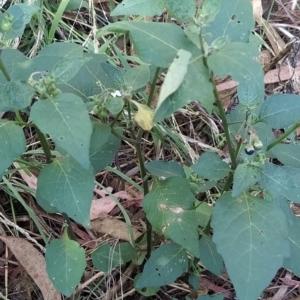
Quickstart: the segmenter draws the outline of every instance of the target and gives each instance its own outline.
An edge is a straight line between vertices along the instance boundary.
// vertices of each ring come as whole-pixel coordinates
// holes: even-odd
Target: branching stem
[[[268,151],[285,139],[287,137],[299,127],[300,127],[300,122],[298,122],[293,125],[293,126],[288,129],[274,141],[270,144],[268,145],[267,150]]]
[[[43,150],[45,154],[47,163],[51,163],[52,159],[52,157],[49,145],[45,136],[39,129],[38,127],[34,125],[35,128],[39,139]]]

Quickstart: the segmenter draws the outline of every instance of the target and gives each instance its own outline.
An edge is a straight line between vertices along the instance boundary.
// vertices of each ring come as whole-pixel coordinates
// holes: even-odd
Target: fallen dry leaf
[[[295,69],[292,69],[289,65],[282,66],[280,67],[280,71],[279,73],[279,69],[275,69],[271,70],[265,74],[264,79],[264,83],[267,84],[279,82],[280,80],[283,81],[290,80],[293,75],[293,78],[298,77],[300,77],[300,61]],[[228,80],[217,85],[217,89],[220,93],[233,88],[237,86],[238,82],[232,80]],[[280,73],[280,78],[279,76]]]
[[[50,280],[46,271],[46,264],[44,256],[30,243],[25,239],[21,238],[7,237],[0,236],[0,237],[7,245],[18,261],[35,282],[40,289],[43,295],[43,299],[48,300],[61,300],[61,296],[59,292],[54,288],[52,283]]]
[[[280,80],[283,81],[290,80],[292,76],[293,78],[298,77],[300,76],[300,63],[298,63],[295,69],[291,68],[289,65],[281,66],[280,69],[275,69],[271,70],[267,73],[266,74],[264,78],[264,83],[266,84],[279,82]]]
[[[205,286],[206,287],[210,290],[212,290],[216,293],[221,293],[225,294],[227,298],[232,299],[233,297],[233,293],[230,291],[225,289],[225,288],[218,286],[214,283],[212,282],[207,278],[203,276],[200,276],[200,281],[201,285]]]
[[[116,205],[116,203],[114,199],[110,196],[106,196],[98,199],[93,199],[92,202],[90,210],[90,220],[94,220],[100,217],[104,214],[108,214]],[[112,195],[117,198],[127,199],[128,200],[132,198],[124,191],[120,191]],[[97,192],[98,196],[100,193],[98,190]]]
[[[126,241],[130,241],[130,237],[128,232],[128,228],[126,223],[120,220],[113,217],[107,216],[105,218],[101,219],[93,220],[91,223],[93,230],[97,233],[107,234],[112,236],[117,239],[120,239]],[[132,227],[134,239],[136,239],[142,235],[143,234],[136,229]]]

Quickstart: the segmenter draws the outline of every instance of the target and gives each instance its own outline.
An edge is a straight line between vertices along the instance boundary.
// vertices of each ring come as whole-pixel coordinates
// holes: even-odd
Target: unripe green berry
[[[11,26],[12,28],[12,23],[4,20],[1,22],[1,28],[3,31],[7,31],[10,30]]]
[[[263,146],[263,143],[259,140],[255,140],[253,144],[254,149],[257,150],[261,150]]]
[[[42,96],[47,92],[46,89],[47,88],[43,85],[36,85],[35,87],[38,94]]]

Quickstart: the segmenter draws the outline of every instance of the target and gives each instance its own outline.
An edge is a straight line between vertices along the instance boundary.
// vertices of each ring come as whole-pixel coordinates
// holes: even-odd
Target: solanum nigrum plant
[[[125,0],[112,11],[111,16],[134,14],[145,16],[161,14],[165,8],[175,22],[123,21],[111,24],[98,31],[98,37],[110,34],[128,35],[137,56],[138,66],[130,67],[125,56],[118,56],[124,68],[117,67],[107,55],[86,53],[81,46],[69,43],[55,43],[43,48],[35,58],[29,59],[17,50],[2,49],[0,59],[0,90],[1,96],[0,111],[16,111],[16,120],[0,120],[0,173],[7,176],[6,168],[26,152],[26,143],[22,127],[32,127],[36,132],[45,155],[45,162],[40,165],[36,194],[37,203],[49,213],[62,213],[67,223],[70,218],[84,226],[90,227],[89,211],[93,194],[95,174],[111,163],[122,139],[131,143],[136,147],[144,193],[143,206],[146,216],[145,240],[118,244],[113,248],[108,244],[101,245],[91,255],[94,266],[104,272],[132,260],[143,265],[142,273],[138,274],[134,282],[136,290],[147,296],[155,294],[161,286],[172,283],[184,273],[189,274],[189,283],[197,290],[201,265],[218,276],[225,266],[240,300],[256,300],[282,266],[300,275],[300,221],[290,210],[289,202],[300,203],[300,177],[299,142],[292,134],[300,124],[300,97],[292,94],[274,94],[265,98],[262,66],[257,59],[260,49],[253,36],[254,24],[251,2],[247,0],[212,0],[200,1],[196,8],[194,0],[175,1],[171,0],[148,0],[141,6],[137,0]],[[217,113],[222,121],[228,152],[228,158],[205,150],[195,164],[183,167],[176,162],[156,161],[144,163],[141,142],[144,132],[156,132],[161,122],[192,101],[198,101],[208,114]],[[66,230],[62,238],[47,243],[46,258],[48,275],[57,289],[69,297],[79,282],[86,265],[85,252]],[[239,103],[229,115],[225,113],[215,82],[215,75],[222,78],[229,76],[238,83],[237,94]],[[13,9],[0,15],[2,38],[12,38],[19,35],[28,20],[19,25],[14,20],[16,13]],[[215,206],[208,205],[205,198],[196,198],[198,194],[214,188],[219,192],[215,194]],[[157,77],[165,71],[165,78],[160,90],[157,105],[152,104]],[[147,101],[138,101],[148,82],[152,85]],[[164,242],[153,250],[153,236],[162,237]],[[146,260],[136,259],[145,249],[143,242],[147,244]],[[272,129],[282,129],[283,134],[275,138]],[[150,190],[148,173],[153,178]],[[122,126],[129,133],[124,135]],[[25,6],[18,7],[19,13]]]

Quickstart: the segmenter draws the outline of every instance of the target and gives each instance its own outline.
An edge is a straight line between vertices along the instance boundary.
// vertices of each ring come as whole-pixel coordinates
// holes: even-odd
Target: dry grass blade
[[[284,42],[274,28],[262,17],[263,13],[262,1],[260,0],[252,0],[254,18],[257,23],[265,29],[265,32],[275,54],[276,55],[280,53],[285,47],[285,43]]]

